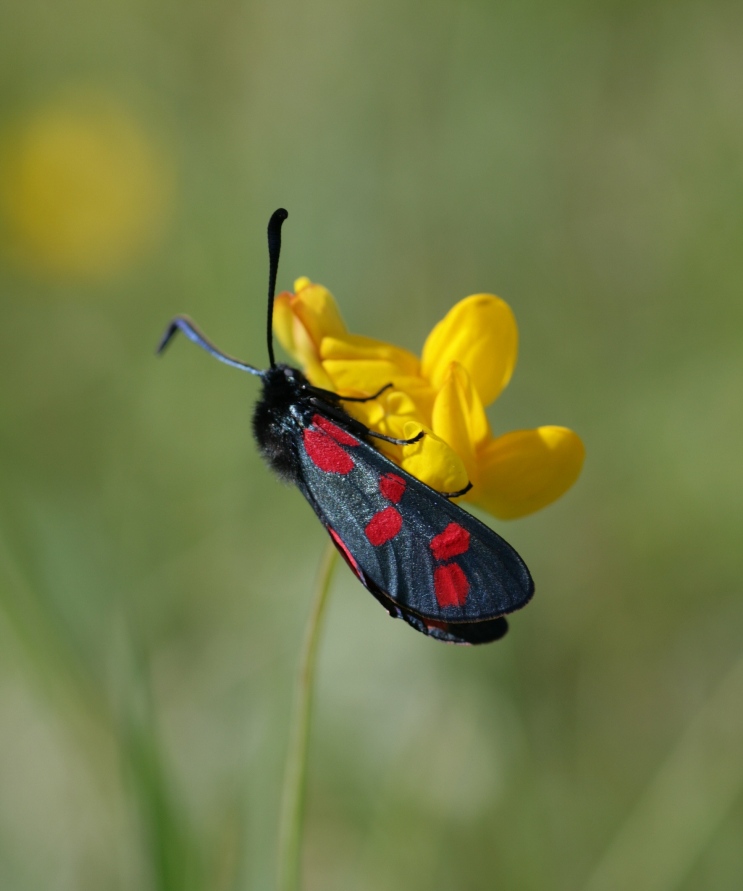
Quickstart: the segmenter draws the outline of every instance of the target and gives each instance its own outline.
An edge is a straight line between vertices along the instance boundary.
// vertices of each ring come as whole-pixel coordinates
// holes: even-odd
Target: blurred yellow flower
[[[163,227],[171,197],[172,175],[157,149],[134,118],[123,108],[105,98],[80,95],[44,107],[20,123],[9,139],[0,173],[0,197],[12,254],[35,272],[55,278],[79,280],[104,278],[124,269],[153,244]]]
[[[276,297],[273,328],[283,347],[301,364],[312,384],[352,396],[369,396],[388,384],[393,386],[369,403],[346,403],[347,410],[369,427],[394,438],[410,438],[423,428],[426,434],[418,443],[403,447],[380,442],[378,447],[400,466],[438,491],[460,491],[470,480],[474,487],[463,497],[505,520],[534,512],[560,497],[576,480],[583,464],[584,446],[575,432],[560,426],[546,426],[493,437],[485,411],[510,381],[517,355],[518,333],[511,307],[493,294],[476,294],[459,301],[428,335],[421,358],[395,345],[348,333],[330,291],[304,278],[295,281],[295,293],[283,292]]]

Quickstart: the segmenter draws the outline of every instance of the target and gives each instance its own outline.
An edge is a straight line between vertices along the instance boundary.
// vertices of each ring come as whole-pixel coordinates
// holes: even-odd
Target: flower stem
[[[312,707],[313,685],[320,631],[337,554],[334,544],[329,541],[318,573],[312,607],[307,623],[296,682],[290,729],[290,736],[285,769],[279,826],[278,865],[278,891],[297,891],[299,884],[302,828],[304,811],[308,746]]]

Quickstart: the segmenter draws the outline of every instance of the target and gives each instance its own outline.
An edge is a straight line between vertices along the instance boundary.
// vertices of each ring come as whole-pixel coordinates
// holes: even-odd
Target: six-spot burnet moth
[[[372,446],[374,437],[405,446],[417,441],[424,433],[410,440],[394,440],[368,428],[345,412],[342,402],[375,400],[382,391],[364,398],[351,398],[312,386],[301,370],[275,362],[272,334],[273,305],[281,242],[281,227],[288,214],[281,208],[273,214],[267,227],[270,263],[267,332],[269,367],[263,371],[220,352],[185,315],[174,317],[157,348],[162,352],[178,330],[217,359],[261,378],[263,392],[253,415],[253,430],[261,454],[282,479],[295,484],[305,496],[353,573],[394,617],[401,618],[417,630],[441,641],[471,644],[485,643],[499,639],[509,630],[505,615],[525,606],[535,588],[528,569],[516,551],[497,534],[449,499],[467,492],[438,493],[396,465]]]

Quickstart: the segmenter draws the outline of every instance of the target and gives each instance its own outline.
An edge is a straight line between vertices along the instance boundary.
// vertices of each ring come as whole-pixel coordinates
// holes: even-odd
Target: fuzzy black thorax
[[[253,418],[253,431],[261,454],[273,470],[285,481],[297,484],[301,471],[298,448],[299,434],[302,429],[308,426],[314,414],[319,410],[333,417],[335,421],[361,435],[367,431],[348,415],[339,403],[339,399],[335,394],[313,387],[302,372],[286,364],[278,364],[264,371],[262,376],[263,392],[255,407]]]

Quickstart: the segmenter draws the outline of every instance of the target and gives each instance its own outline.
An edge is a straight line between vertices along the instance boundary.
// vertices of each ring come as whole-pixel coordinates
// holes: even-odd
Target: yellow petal
[[[392,383],[405,389],[408,379],[400,377],[398,370],[393,364],[382,361],[365,361],[327,360],[322,363],[324,368],[334,384],[333,389],[340,394],[347,395],[353,390],[369,395],[377,391],[387,384]]]
[[[380,402],[384,409],[385,415],[398,416],[403,416],[412,420],[420,420],[417,416],[417,408],[414,400],[410,393],[392,388],[381,394],[376,401]]]
[[[275,298],[272,324],[274,333],[284,349],[296,360],[300,361],[294,330],[295,317],[292,308],[292,299],[294,295],[286,291],[278,294]]]
[[[442,384],[451,361],[458,361],[467,369],[484,405],[489,405],[509,382],[516,361],[518,342],[518,334],[514,315],[506,302],[491,294],[475,294],[458,302],[433,329],[425,343],[422,358],[422,374],[438,389]]]
[[[429,429],[407,414],[386,414],[378,399],[367,403],[350,403],[348,407],[351,414],[372,430],[397,439],[412,439],[423,429],[425,435],[416,443],[402,446],[379,440],[373,440],[374,447],[412,475],[438,491],[453,492],[466,487],[468,480],[467,472],[460,458],[449,446]],[[401,406],[406,406],[405,394],[397,394],[401,398]],[[408,407],[412,407],[412,402],[407,400]]]
[[[70,281],[107,279],[127,269],[158,242],[170,215],[174,187],[172,159],[163,155],[156,143],[129,110],[106,95],[84,89],[70,92],[18,121],[17,129],[4,117],[0,177],[0,215],[3,219],[3,256],[22,261],[32,273]]]
[[[407,420],[415,419],[414,412],[393,421],[393,417],[386,409],[380,398],[366,402],[353,402],[343,403],[343,407],[347,410],[350,415],[374,431],[396,438],[401,438],[402,434],[397,432]],[[390,427],[391,422],[397,424],[392,432]]]
[[[326,372],[321,362],[312,360],[303,363],[303,370],[306,376],[312,385],[325,389],[333,390],[334,386],[333,382]]]
[[[491,438],[490,426],[479,396],[465,367],[457,362],[451,362],[445,375],[433,406],[433,428],[437,435],[444,439],[471,469],[474,462],[474,455],[478,448]]]
[[[451,362],[434,403],[432,415],[432,429],[442,439],[459,455],[467,469],[473,485],[477,484],[477,463],[475,458],[477,447],[490,438],[490,428],[480,399],[465,368],[457,362]]]
[[[342,395],[370,395],[389,383],[394,383],[395,389],[383,393],[379,398],[384,406],[384,414],[409,414],[424,425],[431,425],[431,415],[435,394],[421,378],[408,378],[395,375],[395,367],[387,363],[330,361],[323,363],[323,368],[332,382],[328,388]],[[412,402],[412,410],[394,402],[403,399],[407,402]],[[350,410],[351,403],[347,403],[346,408]]]
[[[386,436],[398,439],[412,438],[422,429],[420,424],[409,416],[401,415],[376,414],[369,409],[366,418],[359,417],[359,409],[366,408],[374,403],[353,405],[352,414],[357,417],[371,429]],[[402,466],[404,451],[410,446],[402,446],[375,439],[373,443],[374,447],[400,466]],[[412,429],[412,433],[405,433],[406,429]],[[412,427],[408,427],[412,423]]]
[[[318,350],[323,339],[327,336],[341,338],[346,335],[346,328],[332,294],[324,286],[312,283],[308,279],[304,278],[295,281],[295,287],[299,286],[291,302],[292,309],[307,331]]]
[[[408,351],[385,342],[362,336],[342,333],[339,335],[328,332],[321,343],[321,353],[323,360],[368,361],[385,362],[394,367],[397,375],[416,376],[420,374],[420,363],[417,357]]]
[[[363,422],[367,427],[395,438],[403,438],[403,424],[411,420],[420,422],[415,404],[407,394],[396,390],[388,390],[375,399],[363,403],[353,402],[343,403],[347,411],[355,417]],[[390,424],[395,425],[394,428],[387,429]]]
[[[414,390],[431,390],[418,375],[419,361],[413,354],[383,342],[353,335],[346,335],[343,339],[328,337],[321,343],[321,355],[325,371],[333,381],[336,391],[343,393],[355,390],[370,394],[389,384],[393,384],[395,388],[413,394]]]
[[[416,443],[402,447],[402,457],[399,463],[401,467],[415,477],[439,492],[454,492],[466,487],[468,480],[468,473],[460,457],[439,437],[430,430],[424,427],[424,436]],[[422,426],[413,421],[407,421],[400,434],[401,438],[413,438]]]
[[[320,344],[327,333],[341,338],[346,330],[332,295],[322,286],[313,284],[305,277],[294,282],[298,293],[282,292],[276,296],[273,317],[273,329],[279,341],[286,351],[299,363],[311,382],[317,386],[332,388],[333,382],[321,365],[320,356]]]
[[[415,404],[407,394],[397,391],[387,391],[375,399],[364,403],[351,402],[343,404],[351,415],[370,429],[389,437],[401,439],[416,435],[421,428]],[[400,465],[402,458],[402,447],[376,439],[374,446]],[[405,436],[405,425],[411,421],[417,422],[413,435]]]
[[[501,519],[510,519],[526,515],[540,509],[555,500],[571,487],[578,477],[582,466],[585,452],[581,439],[571,429],[555,426],[545,426],[536,429],[511,432],[488,442],[478,453],[479,486],[473,489],[471,500]]]
[[[332,389],[333,383],[321,363],[318,350],[307,329],[293,310],[295,296],[286,291],[276,296],[273,319],[273,330],[281,345],[300,366],[313,385]]]

